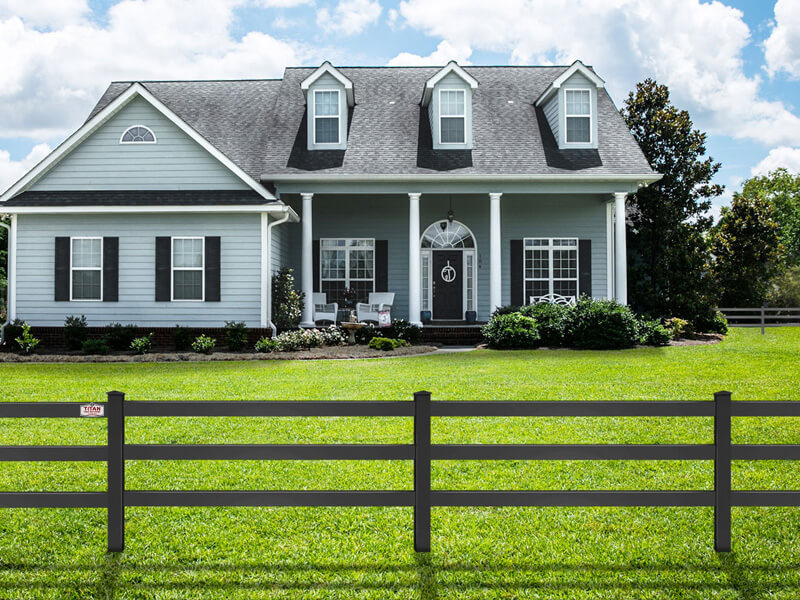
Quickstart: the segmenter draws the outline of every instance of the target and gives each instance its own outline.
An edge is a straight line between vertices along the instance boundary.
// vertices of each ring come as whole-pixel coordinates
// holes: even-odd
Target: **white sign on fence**
[[[87,404],[85,405],[80,405],[80,417],[104,417],[104,406],[99,404]]]

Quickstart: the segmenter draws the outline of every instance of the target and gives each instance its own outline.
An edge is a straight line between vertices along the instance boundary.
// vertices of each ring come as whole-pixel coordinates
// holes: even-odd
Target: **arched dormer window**
[[[120,139],[120,144],[139,143],[156,143],[156,137],[152,130],[145,126],[141,125],[134,125],[136,126],[129,127],[122,135]]]

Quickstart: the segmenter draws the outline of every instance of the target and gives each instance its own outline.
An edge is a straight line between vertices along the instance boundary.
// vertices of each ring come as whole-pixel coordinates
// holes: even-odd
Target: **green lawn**
[[[87,599],[258,598],[436,599],[479,598],[792,599],[800,597],[800,509],[734,509],[732,555],[715,554],[711,508],[511,508],[433,509],[431,556],[415,555],[411,509],[305,508],[142,508],[127,510],[127,550],[120,556],[105,555],[105,511],[94,509],[0,509],[0,599],[53,598]],[[489,352],[363,361],[77,365],[0,364],[0,400],[101,400],[106,390],[120,389],[131,399],[410,399],[413,390],[429,389],[435,399],[589,400],[600,399],[708,400],[716,389],[730,389],[737,400],[800,399],[800,327],[766,331],[736,329],[720,345],[606,352],[543,351]],[[131,462],[127,464],[127,489],[411,489],[411,464],[403,462]],[[708,462],[455,461],[434,463],[433,486],[438,489],[712,489],[714,475]],[[411,419],[304,418],[128,419],[127,440],[132,443],[409,443],[412,436]],[[711,443],[712,419],[694,418],[434,419],[434,443]],[[104,464],[76,463],[0,463],[0,490],[104,490]],[[0,444],[104,444],[104,420],[0,420]],[[790,462],[750,463],[734,463],[735,489],[800,489],[800,465]],[[791,418],[751,419],[734,419],[734,443],[800,443],[800,427]]]

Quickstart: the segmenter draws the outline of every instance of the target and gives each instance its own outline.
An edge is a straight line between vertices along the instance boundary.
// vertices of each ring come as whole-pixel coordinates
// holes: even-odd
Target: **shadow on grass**
[[[718,554],[718,564],[708,563],[693,565],[662,563],[644,564],[575,563],[569,564],[512,562],[500,564],[445,562],[435,556],[419,553],[411,564],[393,564],[374,562],[279,562],[273,563],[239,562],[218,562],[173,564],[127,561],[124,555],[107,555],[98,563],[64,563],[56,564],[0,563],[0,597],[7,597],[1,590],[76,590],[77,582],[86,581],[86,574],[95,574],[91,597],[113,600],[139,590],[147,595],[203,589],[211,591],[228,592],[270,589],[280,596],[282,590],[339,590],[339,597],[349,597],[349,592],[360,597],[383,598],[412,591],[423,600],[435,600],[461,590],[497,591],[500,598],[520,590],[566,591],[577,598],[582,594],[642,591],[661,592],[664,598],[696,592],[701,599],[723,591],[734,592],[741,600],[755,600],[771,593],[794,591],[800,598],[800,562],[780,565],[751,564],[739,562],[735,554]]]

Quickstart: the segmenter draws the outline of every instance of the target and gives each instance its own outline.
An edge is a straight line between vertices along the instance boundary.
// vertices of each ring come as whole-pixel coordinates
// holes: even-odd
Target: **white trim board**
[[[196,142],[252,189],[267,200],[276,200],[275,196],[245,172],[153,95],[141,84],[137,82],[132,84],[104,108],[75,132],[6,191],[0,198],[0,202],[4,202],[29,188],[87,138],[137,96],[143,98],[192,139]]]
[[[12,215],[23,214],[138,214],[183,213],[273,213],[288,214],[292,222],[299,222],[300,218],[292,208],[284,204],[262,205],[207,205],[193,206],[189,205],[109,206],[21,206],[3,207],[0,203],[0,214],[8,214]]]

